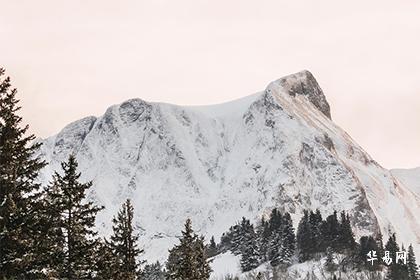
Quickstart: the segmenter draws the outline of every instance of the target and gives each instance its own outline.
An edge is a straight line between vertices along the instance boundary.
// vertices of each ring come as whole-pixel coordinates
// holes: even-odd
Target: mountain
[[[391,172],[397,180],[407,188],[420,197],[420,167],[412,169],[392,169]]]
[[[144,257],[150,260],[164,260],[168,254],[167,250],[176,242],[186,218],[192,218],[193,227],[208,238],[213,235],[217,238],[243,216],[255,221],[275,207],[290,212],[296,227],[304,209],[320,209],[324,216],[334,211],[348,210],[357,236],[381,232],[387,240],[389,233],[396,232],[400,242],[413,243],[420,256],[420,220],[415,216],[419,214],[420,198],[413,188],[406,185],[404,180],[379,165],[345,132],[332,121],[329,103],[311,72],[303,71],[271,82],[264,91],[229,103],[209,106],[180,106],[134,99],[110,107],[103,116],[85,118],[68,125],[56,135],[43,140],[42,154],[50,164],[42,171],[41,180],[46,183],[51,179],[52,172],[72,153],[76,155],[83,180],[93,180],[94,184],[88,196],[107,208],[98,215],[97,226],[102,234],[109,235],[111,219],[126,198],[131,198],[135,207],[135,219],[146,253]]]

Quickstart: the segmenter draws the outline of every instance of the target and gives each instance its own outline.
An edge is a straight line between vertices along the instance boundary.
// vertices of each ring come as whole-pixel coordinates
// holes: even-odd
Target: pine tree
[[[270,242],[270,246],[269,257],[270,263],[273,267],[281,265],[281,266],[286,267],[292,263],[292,258],[294,254],[295,250],[295,237],[293,225],[290,214],[286,213],[282,216],[282,220],[280,228],[276,229],[272,234]]]
[[[386,245],[385,246],[385,250],[389,252],[389,257],[393,260],[391,264],[388,267],[388,269],[386,279],[391,280],[399,280],[404,279],[406,278],[401,278],[402,271],[401,265],[395,262],[396,258],[396,253],[400,251],[399,246],[397,242],[396,243],[396,238],[395,234],[394,234],[390,236],[388,241]]]
[[[309,220],[310,232],[312,247],[311,247],[309,252],[310,254],[314,254],[322,252],[324,252],[326,248],[324,243],[323,245],[323,239],[321,231],[323,220],[320,212],[318,208],[315,212],[311,211],[309,215]]]
[[[98,280],[107,279],[114,279],[117,271],[118,271],[118,260],[111,248],[108,241],[105,239],[98,243],[95,254],[95,260],[96,258],[95,267],[96,274],[94,278]]]
[[[164,280],[165,278],[165,272],[163,269],[162,265],[161,265],[158,260],[156,263],[150,264],[145,265],[141,273],[140,279],[143,280]]]
[[[197,279],[208,279],[210,278],[211,270],[210,266],[207,260],[208,258],[206,251],[204,240],[205,240],[204,236],[201,236],[196,240],[195,245],[195,258],[197,266]]]
[[[204,237],[199,238],[193,231],[190,218],[186,220],[185,229],[182,233],[182,237],[180,239],[180,244],[169,250],[169,257],[166,265],[167,271],[166,278],[169,280],[204,280],[209,279],[211,270],[204,249]]]
[[[52,196],[56,198],[54,208],[61,214],[61,224],[65,239],[64,244],[65,251],[63,261],[63,270],[61,273],[61,278],[72,279],[91,279],[94,272],[94,263],[95,249],[98,245],[97,233],[94,229],[96,215],[102,208],[97,206],[92,202],[86,201],[86,191],[92,186],[92,182],[82,183],[79,182],[81,174],[76,171],[78,165],[74,156],[70,155],[67,162],[62,162],[63,176],[56,172],[53,176],[53,180],[50,186]],[[62,244],[57,245],[62,246]]]
[[[212,236],[210,240],[210,244],[207,247],[207,256],[210,257],[216,256],[218,252],[217,245],[215,241],[214,236]]]
[[[341,219],[339,227],[337,244],[338,248],[338,249],[343,250],[353,251],[355,248],[356,243],[354,237],[349,217],[350,216],[344,212],[346,211],[342,211],[341,214]]]
[[[241,246],[241,267],[243,272],[246,272],[258,267],[260,263],[259,262],[260,259],[259,254],[257,239],[253,226],[249,220],[243,219],[241,226],[242,230],[243,238],[242,237],[243,242]]]
[[[311,249],[313,245],[313,239],[310,226],[309,219],[309,215],[308,211],[304,211],[304,215],[301,219],[299,223],[297,232],[296,236],[298,253],[298,257],[300,262],[304,262],[310,259],[311,255],[310,254]]]
[[[3,78],[5,70],[0,67],[0,278],[28,278],[37,273],[35,265],[39,260],[35,244],[40,237],[37,223],[40,205],[40,185],[35,182],[39,171],[46,164],[36,154],[41,144],[33,144],[34,135],[27,135],[28,126],[22,125],[22,118],[16,114],[20,109],[16,97],[17,89],[11,89],[10,77]]]
[[[48,187],[43,191],[43,195],[41,211],[39,217],[39,231],[42,236],[43,237],[36,242],[37,253],[42,260],[43,261],[37,263],[38,270],[43,271],[43,273],[48,279],[54,277],[58,278],[64,269],[65,248],[61,245],[65,243],[65,239],[63,227],[63,211],[64,207],[62,203],[62,194],[61,189],[56,185],[52,186]]]
[[[283,215],[282,236],[282,242],[283,244],[281,254],[283,258],[282,262],[281,263],[286,265],[290,265],[292,262],[292,258],[295,252],[296,244],[296,237],[294,232],[293,223],[290,214],[286,212],[284,216]]]
[[[369,270],[377,270],[380,268],[379,264],[379,260],[375,262],[371,263],[372,262],[367,262],[369,252],[375,251],[377,256],[383,256],[379,252],[378,244],[372,236],[362,236],[360,239],[359,244],[360,242],[358,257],[358,261],[363,267],[368,269]]]
[[[340,224],[339,224],[336,211],[334,211],[334,213],[326,218],[322,225],[321,230],[322,235],[324,244],[328,244],[324,247],[331,247],[335,252],[339,251],[338,241],[339,237],[339,230]]]
[[[137,234],[134,233],[133,222],[134,209],[129,199],[127,199],[118,213],[116,217],[113,218],[113,232],[110,243],[111,248],[118,261],[117,267],[115,272],[118,278],[130,280],[134,280],[138,274],[139,265],[137,261],[138,256],[144,251],[138,249],[137,243],[139,238]]]
[[[260,259],[260,263],[262,263],[268,260],[268,253],[271,234],[269,222],[266,222],[264,218],[262,218],[261,223],[257,228],[257,237],[258,247]]]
[[[408,280],[420,280],[420,275],[417,263],[416,262],[416,258],[414,252],[413,247],[410,243],[409,249],[408,247],[407,264],[408,276]]]

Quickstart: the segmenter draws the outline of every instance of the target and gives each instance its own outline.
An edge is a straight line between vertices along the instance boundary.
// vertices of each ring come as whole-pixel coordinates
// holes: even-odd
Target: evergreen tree
[[[320,211],[317,208],[316,212],[311,211],[309,215],[310,236],[311,236],[312,247],[310,249],[309,253],[312,254],[320,253],[325,251],[326,247],[323,241],[322,232],[321,234],[321,229],[323,221]]]
[[[269,222],[266,222],[264,218],[262,218],[261,223],[257,228],[257,236],[259,252],[260,260],[261,263],[267,261],[268,259],[268,252],[271,234]]]
[[[115,279],[116,271],[118,271],[118,260],[114,254],[111,247],[106,239],[105,239],[98,243],[98,247],[97,245],[95,256],[96,260],[95,265],[95,270],[96,272],[95,279],[99,280],[106,279]]]
[[[65,249],[63,261],[63,271],[61,271],[61,278],[70,279],[89,279],[93,277],[95,267],[95,250],[98,245],[97,233],[94,229],[96,215],[102,208],[97,206],[92,202],[86,201],[86,191],[92,186],[92,182],[82,183],[79,182],[81,174],[76,171],[78,165],[74,156],[70,155],[67,162],[62,162],[63,176],[56,172],[53,176],[53,180],[49,187],[51,191],[50,195],[54,198],[55,203],[52,207],[60,213],[61,226],[64,234],[64,247]],[[63,244],[57,244],[57,246],[62,246]]]
[[[381,261],[380,257],[383,256],[379,247],[377,241],[374,237],[370,236],[362,236],[360,239],[357,260],[358,264],[362,266],[364,268],[371,271],[380,270],[381,270]],[[368,255],[370,251],[372,255],[374,251],[375,253],[376,251],[376,256],[378,259],[377,260],[372,262],[368,262]],[[372,257],[374,257],[373,254]]]
[[[45,276],[49,279],[53,277],[58,278],[62,273],[64,269],[65,248],[61,245],[65,243],[63,216],[62,218],[64,207],[62,203],[62,197],[63,193],[57,185],[53,185],[44,189],[43,194],[42,205],[38,223],[39,225],[39,231],[42,236],[36,243],[37,253],[42,261],[37,263],[38,270],[43,271]],[[43,277],[38,274],[39,279]]]
[[[295,237],[293,225],[290,214],[287,213],[282,216],[282,220],[281,227],[274,232],[272,234],[269,259],[272,266],[289,266],[292,262],[292,258],[294,254],[295,250]]]
[[[242,271],[245,272],[249,271],[259,266],[259,252],[258,248],[256,235],[253,226],[249,221],[250,220],[243,219],[241,226],[242,230],[243,242],[241,246],[241,262],[240,260]]]
[[[204,248],[204,237],[199,238],[193,231],[190,218],[186,220],[185,229],[182,233],[182,237],[180,239],[180,244],[169,250],[169,257],[166,265],[167,271],[166,277],[170,280],[204,280],[209,279],[211,270],[206,255]]]
[[[196,272],[197,270],[197,278],[198,280],[202,279],[202,280],[210,278],[211,270],[208,260],[208,255],[207,257],[206,250],[204,240],[205,240],[203,235],[196,239],[195,246],[195,260],[197,267]]]
[[[300,262],[304,262],[310,259],[311,255],[310,256],[311,249],[313,246],[313,238],[312,236],[311,229],[309,221],[309,215],[308,211],[304,211],[304,215],[301,219],[299,223],[297,232],[296,236],[298,253],[298,257]]]
[[[410,243],[409,249],[408,247],[407,264],[408,276],[408,280],[420,280],[420,275],[417,263],[416,262],[416,258],[414,252],[413,247]]]
[[[158,260],[156,263],[150,264],[145,265],[141,273],[141,275],[140,279],[143,280],[164,280],[165,278],[165,272],[161,264],[160,264]]]
[[[143,251],[139,249],[137,243],[139,238],[137,234],[134,233],[133,223],[134,209],[129,199],[127,199],[118,213],[116,217],[113,218],[113,233],[110,242],[110,246],[117,260],[117,268],[115,272],[118,278],[130,280],[137,279],[139,266],[137,260],[138,257]]]
[[[389,237],[389,239],[385,247],[385,251],[388,251],[389,253],[390,258],[392,259],[392,263],[388,266],[388,270],[387,272],[386,279],[391,280],[397,280],[406,279],[404,276],[404,266],[399,263],[396,263],[396,253],[400,251],[398,243],[396,242],[396,238],[395,234],[394,234]]]
[[[355,248],[356,243],[354,237],[349,217],[350,216],[344,212],[346,211],[342,211],[341,214],[341,219],[339,227],[337,245],[339,250],[346,250],[353,251]]]
[[[207,247],[207,256],[210,257],[216,256],[218,252],[217,245],[215,241],[214,236],[212,236],[210,240],[210,244]]]
[[[241,254],[241,250],[243,235],[243,229],[241,225],[242,224],[238,224],[233,226],[231,232],[230,231],[231,241],[231,245],[230,249],[234,255],[239,255]],[[245,219],[244,217],[243,220]]]
[[[321,230],[322,235],[324,244],[329,244],[326,246],[331,247],[336,253],[339,249],[338,243],[339,239],[339,230],[340,224],[339,224],[336,211],[334,211],[334,213],[326,218],[322,225]]]
[[[5,70],[0,67],[0,279],[16,277],[21,279],[28,278],[38,273],[35,265],[39,260],[36,250],[36,240],[40,240],[38,224],[37,224],[40,206],[40,185],[35,182],[39,171],[45,164],[40,158],[35,155],[41,144],[33,144],[34,135],[27,135],[28,125],[22,125],[22,118],[17,114],[20,109],[16,95],[16,89],[11,89],[10,77],[3,78]]]

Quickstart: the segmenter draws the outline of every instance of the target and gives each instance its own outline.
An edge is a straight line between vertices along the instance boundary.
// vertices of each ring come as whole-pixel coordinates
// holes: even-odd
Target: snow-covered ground
[[[41,179],[44,183],[49,182],[52,172],[60,169],[59,164],[73,152],[77,157],[83,180],[93,180],[94,184],[88,197],[107,208],[98,215],[97,226],[102,235],[110,234],[111,219],[126,198],[131,198],[135,207],[135,222],[142,236],[142,244],[146,252],[145,257],[150,261],[167,259],[168,250],[178,239],[185,220],[190,216],[195,230],[209,238],[213,235],[217,238],[244,215],[254,222],[270,212],[273,207],[290,212],[296,226],[304,209],[320,209],[324,216],[335,210],[349,212],[357,236],[381,231],[386,239],[391,232],[397,232],[400,242],[412,243],[420,256],[420,200],[414,189],[375,162],[368,154],[331,120],[330,109],[325,97],[312,75],[307,70],[272,82],[264,91],[237,101],[211,106],[185,107],[161,103],[150,103],[137,98],[110,107],[101,117],[88,117],[70,124],[56,135],[43,140],[42,154],[50,164],[43,171]]]

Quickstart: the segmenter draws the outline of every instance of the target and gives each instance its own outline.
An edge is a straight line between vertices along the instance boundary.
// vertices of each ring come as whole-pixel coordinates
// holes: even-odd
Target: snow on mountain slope
[[[101,234],[109,234],[111,219],[126,198],[131,198],[135,207],[135,221],[143,236],[142,241],[146,251],[145,258],[152,260],[165,260],[168,248],[176,242],[187,216],[192,218],[194,228],[208,237],[218,237],[244,215],[255,221],[275,207],[291,212],[296,226],[304,209],[320,209],[324,216],[335,210],[349,212],[357,235],[382,232],[385,238],[394,231],[404,243],[413,243],[420,255],[420,223],[416,217],[420,212],[420,199],[411,190],[394,178],[390,172],[379,165],[341,129],[331,121],[330,107],[315,78],[307,70],[270,82],[266,90],[240,100],[221,105],[186,107],[134,99],[110,107],[102,117],[88,117],[70,124],[58,134],[43,141],[42,154],[50,164],[43,170],[42,181],[49,182],[53,170],[59,170],[59,164],[73,152],[77,157],[83,180],[93,180],[94,184],[89,197],[107,208],[98,215],[97,224]]]
[[[413,192],[417,194],[420,198],[420,166],[419,168],[411,169],[392,169],[391,172],[398,181]]]

